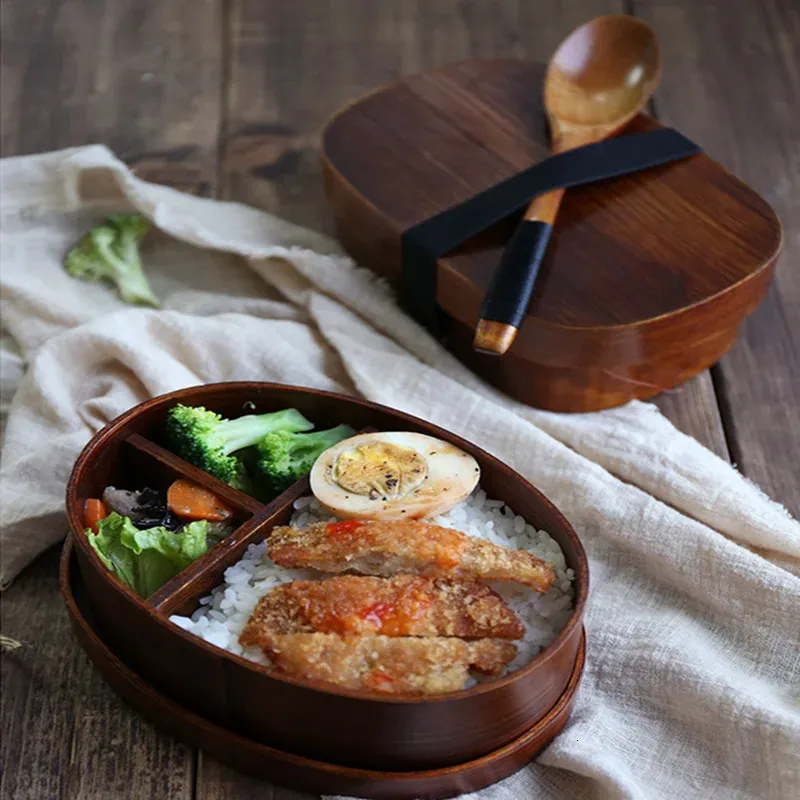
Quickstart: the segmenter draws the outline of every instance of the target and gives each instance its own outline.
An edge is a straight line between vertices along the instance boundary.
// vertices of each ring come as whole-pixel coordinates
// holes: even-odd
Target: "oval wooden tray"
[[[78,459],[68,486],[67,511],[76,546],[76,555],[97,622],[105,641],[155,688],[204,718],[254,739],[325,761],[383,770],[416,770],[456,765],[490,753],[513,741],[547,715],[565,689],[575,666],[588,587],[588,564],[583,548],[568,522],[533,486],[504,464],[476,446],[426,422],[382,406],[331,393],[263,383],[230,383],[189,388],[153,399],[125,413],[96,435]],[[293,500],[309,491],[305,479],[266,505],[225,485],[165,450],[158,442],[165,412],[178,402],[205,406],[229,416],[252,413],[295,407],[322,428],[344,421],[356,428],[417,431],[445,439],[474,455],[482,469],[481,485],[491,496],[501,498],[538,528],[546,530],[561,544],[568,565],[575,571],[575,608],[570,620],[554,642],[519,671],[468,690],[427,698],[346,691],[285,677],[214,646],[168,621],[172,613],[192,613],[201,597],[221,582],[224,570],[241,558],[246,547],[267,537],[273,526],[289,522]],[[181,474],[204,485],[238,510],[240,525],[235,531],[145,601],[139,598],[110,573],[90,547],[83,531],[82,509],[85,498],[99,495],[107,484],[125,487],[164,486]]]
[[[526,318],[509,353],[499,358],[473,352],[472,339],[481,302],[516,220],[506,220],[438,261],[436,301],[453,323],[447,345],[476,372],[522,402],[558,411],[584,411],[605,408],[673,386],[712,364],[731,346],[741,322],[765,296],[781,244],[781,226],[771,208],[759,195],[704,153],[681,162],[567,190]],[[407,229],[549,156],[548,134],[540,97],[544,65],[514,60],[476,60],[457,63],[412,76],[358,99],[335,115],[322,133],[322,157],[326,189],[343,245],[358,261],[398,284],[401,267],[401,236]],[[623,134],[661,127],[653,119],[640,115]]]
[[[108,683],[132,706],[161,728],[239,770],[294,790],[388,800],[413,800],[420,797],[445,798],[481,789],[514,773],[532,760],[562,730],[568,719],[582,675],[585,658],[585,639],[582,635],[575,665],[565,690],[554,706],[540,722],[504,747],[482,758],[444,769],[410,772],[384,772],[346,767],[314,760],[273,748],[226,729],[192,712],[158,691],[115,654],[100,637],[69,537],[63,549],[60,568],[60,587],[73,628],[82,647]]]

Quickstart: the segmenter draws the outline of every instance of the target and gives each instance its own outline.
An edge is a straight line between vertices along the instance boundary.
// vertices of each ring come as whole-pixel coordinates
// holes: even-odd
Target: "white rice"
[[[573,570],[567,568],[560,546],[545,531],[538,531],[501,501],[488,499],[484,490],[478,489],[465,501],[444,514],[430,520],[436,524],[460,530],[471,536],[488,540],[502,546],[529,551],[553,565],[556,575],[552,588],[543,596],[520,585],[505,582],[492,584],[519,616],[526,628],[525,639],[518,643],[519,654],[509,666],[509,672],[520,668],[557,637],[573,611]],[[258,647],[242,648],[238,638],[259,599],[277,585],[293,580],[321,578],[323,574],[314,570],[291,570],[282,568],[273,563],[266,553],[266,542],[249,545],[243,558],[225,571],[223,583],[199,601],[199,606],[190,617],[174,615],[169,618],[173,623],[214,645],[262,664],[269,663]],[[324,515],[315,497],[307,496],[296,500],[290,524],[299,528],[332,518]]]

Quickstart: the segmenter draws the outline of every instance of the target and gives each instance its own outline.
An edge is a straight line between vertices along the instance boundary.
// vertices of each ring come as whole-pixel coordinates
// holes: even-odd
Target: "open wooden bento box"
[[[249,742],[325,768],[315,776],[309,767],[307,780],[261,770],[264,776],[305,789],[354,793],[370,797],[448,796],[489,784],[520,768],[561,729],[570,709],[583,661],[583,615],[589,586],[586,554],[568,522],[548,500],[522,477],[482,449],[429,423],[382,406],[334,394],[265,383],[213,384],[177,391],[138,405],[108,425],[91,440],[77,461],[67,489],[67,509],[78,576],[96,627],[90,634],[165,701],[185,710],[187,719],[203,719],[192,741],[214,751],[209,732],[213,727]],[[505,502],[518,516],[510,518],[520,532],[524,522],[550,535],[560,547],[572,580],[572,604],[556,637],[529,661],[499,677],[441,695],[419,696],[344,689],[286,674],[215,645],[169,620],[172,615],[191,615],[252,545],[266,540],[275,526],[289,524],[310,491],[307,477],[265,504],[233,488],[167,450],[164,430],[165,414],[178,403],[207,408],[230,418],[294,407],[321,429],[344,423],[357,430],[406,431],[436,436],[473,456],[480,468],[480,488],[489,498]],[[106,486],[163,489],[181,477],[209,489],[233,511],[234,530],[144,600],[107,569],[86,538],[84,512],[85,500],[100,496]],[[236,766],[259,772],[256,756],[249,765],[239,760]],[[348,783],[325,778],[357,775]],[[532,737],[547,722],[547,736]]]

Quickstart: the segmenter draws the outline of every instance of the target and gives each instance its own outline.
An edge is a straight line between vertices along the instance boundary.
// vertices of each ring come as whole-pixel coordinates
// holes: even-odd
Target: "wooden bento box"
[[[407,235],[455,206],[509,179],[550,156],[550,142],[540,94],[546,66],[535,62],[495,59],[462,61],[414,75],[358,98],[335,114],[322,131],[321,154],[326,193],[341,242],[354,259],[389,280],[404,295],[404,256],[435,274],[435,306],[445,320],[442,342],[476,373],[520,402],[555,411],[593,411],[648,397],[684,381],[717,361],[732,346],[740,325],[765,297],[782,243],[781,224],[766,200],[703,151],[677,162],[567,189],[524,321],[510,350],[503,357],[476,352],[472,343],[482,302],[520,214],[509,216],[430,263],[407,244]],[[659,130],[660,122],[640,114],[620,136]],[[413,282],[417,287],[425,282],[416,271]]]
[[[536,488],[502,462],[469,442],[424,421],[383,406],[331,393],[265,383],[222,383],[185,389],[147,401],[117,418],[94,437],[77,460],[68,485],[66,505],[79,578],[100,639],[109,650],[161,696],[232,735],[300,757],[322,761],[342,769],[408,772],[449,769],[497,753],[529,732],[558,705],[570,683],[574,694],[577,661],[582,658],[582,622],[588,589],[588,564],[582,545],[566,519]],[[574,610],[559,636],[530,662],[511,674],[461,691],[428,698],[383,695],[330,688],[273,673],[268,668],[214,646],[169,621],[170,615],[191,613],[204,595],[221,582],[225,569],[240,560],[248,545],[265,540],[274,526],[290,521],[294,501],[310,491],[305,478],[266,505],[236,490],[176,456],[163,446],[165,412],[178,403],[208,408],[229,417],[293,407],[322,428],[346,422],[355,429],[402,430],[432,435],[470,453],[481,466],[481,485],[490,497],[502,500],[537,528],[548,532],[561,546],[568,566],[574,571]],[[84,500],[101,495],[104,486],[163,488],[182,476],[209,489],[236,511],[236,529],[147,599],[141,599],[110,572],[86,540],[84,520]],[[487,771],[485,783],[503,777],[496,769]]]

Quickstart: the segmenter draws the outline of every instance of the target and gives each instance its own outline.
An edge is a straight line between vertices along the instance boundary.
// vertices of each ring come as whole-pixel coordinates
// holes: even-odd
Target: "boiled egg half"
[[[378,432],[362,434],[343,440],[321,454],[310,472],[310,486],[315,497],[331,513],[340,518],[387,520],[427,518],[445,512],[469,496],[480,479],[480,468],[473,456],[446,442],[427,435],[408,432]]]

